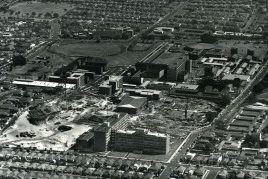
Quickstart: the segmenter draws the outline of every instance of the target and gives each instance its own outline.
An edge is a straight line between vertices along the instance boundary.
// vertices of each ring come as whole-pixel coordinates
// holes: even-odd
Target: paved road
[[[207,175],[206,179],[215,179],[216,178],[219,171],[220,170],[215,169],[213,170],[209,170],[209,174]]]
[[[183,2],[182,2],[169,13],[161,19],[155,23],[151,26],[146,29],[143,30],[138,34],[127,40],[131,45],[131,42],[134,42],[144,35],[150,33],[154,28],[158,27],[161,23],[165,22],[169,19],[172,18],[177,12],[178,14],[181,13],[182,15],[183,9],[187,4],[188,0],[187,0]]]
[[[232,119],[235,114],[236,116],[237,109],[238,111],[241,106],[241,105],[247,98],[249,96],[254,85],[261,81],[266,74],[268,70],[268,59],[267,61],[260,71],[257,74],[248,84],[241,94],[227,107],[219,114],[218,118],[215,119],[219,120],[223,120],[227,122],[231,119]],[[174,169],[178,166],[178,162],[182,156],[186,153],[187,150],[193,143],[197,138],[197,137],[203,133],[213,129],[213,126],[209,126],[206,128],[204,128],[201,130],[192,131],[185,143],[170,162],[162,173],[159,178],[161,179],[165,179],[169,177],[173,169]],[[268,58],[268,53],[267,53],[265,58]],[[214,168],[220,168],[218,167],[211,167]]]
[[[178,165],[178,163],[181,157],[186,153],[188,148],[191,146],[198,136],[207,131],[211,130],[213,128],[210,126],[208,126],[200,130],[196,130],[190,133],[184,144],[181,148],[176,154],[164,170],[159,177],[161,179],[165,179],[169,178],[170,175],[173,169],[174,170]]]

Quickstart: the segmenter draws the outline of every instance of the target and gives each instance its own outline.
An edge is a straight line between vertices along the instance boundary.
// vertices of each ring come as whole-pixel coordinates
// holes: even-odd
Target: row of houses
[[[161,163],[147,162],[136,160],[125,159],[117,158],[112,158],[97,156],[81,154],[69,152],[63,152],[41,151],[29,149],[15,149],[5,148],[0,151],[1,165],[3,169],[11,169],[24,171],[35,171],[41,173],[59,174],[64,175],[75,175],[80,177],[87,176],[99,177],[108,178],[119,175],[121,177],[125,177],[129,176],[129,178],[135,176],[139,178],[147,177],[151,178],[160,174],[165,167]]]
[[[69,37],[92,38],[97,38],[99,32],[99,38],[113,39],[116,38],[128,38],[139,32],[141,29],[145,28],[154,23],[167,13],[162,9],[170,3],[166,0],[163,0],[155,2],[151,1],[130,1],[122,2],[114,1],[104,2],[100,0],[94,1],[80,2],[80,4],[75,3],[76,7],[65,14],[62,18],[63,19],[61,23],[63,35],[67,33]],[[76,21],[79,20],[79,26],[73,26],[67,25]]]

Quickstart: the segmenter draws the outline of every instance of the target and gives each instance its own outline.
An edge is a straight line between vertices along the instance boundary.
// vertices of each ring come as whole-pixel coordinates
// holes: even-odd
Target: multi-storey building
[[[117,91],[121,89],[123,86],[123,77],[121,76],[110,76],[108,80],[107,80],[99,86],[99,93],[104,95],[108,95],[109,96],[113,94]]]
[[[99,152],[107,151],[110,148],[108,147],[112,147],[114,142],[114,139],[112,135],[116,131],[120,129],[126,129],[128,116],[127,114],[122,114],[115,118],[110,118],[104,123],[100,126],[94,130],[94,151]]]
[[[155,133],[149,131],[144,129],[138,129],[140,130],[133,131],[127,130],[129,131],[123,130],[118,130],[118,131],[114,133],[114,143],[113,150],[117,151],[134,152],[139,152],[150,154],[166,154],[169,152],[170,148],[170,136],[165,134]]]

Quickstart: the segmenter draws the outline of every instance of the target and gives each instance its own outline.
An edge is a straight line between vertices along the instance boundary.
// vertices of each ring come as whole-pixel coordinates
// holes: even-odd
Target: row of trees
[[[38,17],[40,18],[43,14],[45,18],[58,18],[59,16],[59,14],[55,12],[56,13],[52,12],[46,12],[45,14],[41,13],[38,13],[34,11],[30,13],[29,14],[28,12],[24,14],[29,17],[30,16],[34,17]],[[15,16],[23,15],[21,11],[17,11],[11,9],[3,11],[3,13],[9,13],[9,15],[17,15]]]

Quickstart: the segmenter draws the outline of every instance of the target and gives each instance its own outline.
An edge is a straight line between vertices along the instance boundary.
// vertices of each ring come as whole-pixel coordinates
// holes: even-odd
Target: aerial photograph
[[[0,179],[268,179],[268,0],[0,0]]]

